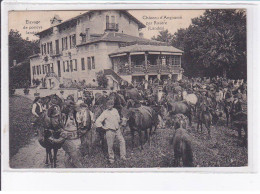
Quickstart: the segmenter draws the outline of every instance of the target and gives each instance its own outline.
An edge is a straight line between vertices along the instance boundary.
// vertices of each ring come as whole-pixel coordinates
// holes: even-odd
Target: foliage
[[[245,10],[225,9],[217,10],[206,10],[202,16],[192,19],[192,24],[186,29],[180,29],[176,32],[171,40],[171,34],[165,31],[161,32],[156,39],[166,42],[171,42],[172,45],[184,51],[182,65],[187,76],[208,76],[212,77],[217,75],[221,75],[236,79],[246,79],[247,71],[246,42],[246,14]]]
[[[105,76],[103,71],[99,71],[97,74],[97,78],[98,86],[105,88],[107,88],[108,84],[108,80],[106,76]]]
[[[19,31],[11,29],[9,32],[9,67],[12,67],[13,65],[13,60],[16,60],[17,63],[23,62],[24,60],[28,59],[28,57],[32,55],[40,52],[39,44],[39,40],[34,40],[32,41],[26,40],[21,37],[21,33]]]
[[[173,35],[170,33],[169,33],[167,29],[163,31],[160,31],[158,36],[157,37],[153,36],[152,39],[155,40],[163,42],[171,43],[173,39]]]

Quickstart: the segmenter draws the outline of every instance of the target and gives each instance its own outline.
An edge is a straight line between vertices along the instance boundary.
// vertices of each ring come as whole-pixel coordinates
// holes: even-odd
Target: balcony
[[[118,28],[118,24],[114,23],[106,23],[106,30],[109,31],[118,31],[119,29]]]
[[[50,53],[50,56],[53,57],[57,57],[62,55],[62,53],[58,50],[59,51],[54,51]]]

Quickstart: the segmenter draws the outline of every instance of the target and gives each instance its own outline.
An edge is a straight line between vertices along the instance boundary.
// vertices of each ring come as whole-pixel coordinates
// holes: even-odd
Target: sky
[[[204,12],[204,10],[129,10],[129,14],[130,13],[139,20],[146,25],[146,28],[142,30],[145,38],[150,38],[159,34],[159,31],[168,29],[169,32],[173,34],[180,28],[187,28],[191,23],[191,19],[197,17],[201,16]],[[64,21],[87,11],[88,10],[82,11],[13,11],[9,12],[9,32],[11,29],[18,30],[21,34],[24,39],[34,40],[39,38],[33,34],[40,31],[41,31],[50,27],[50,20],[56,13]]]

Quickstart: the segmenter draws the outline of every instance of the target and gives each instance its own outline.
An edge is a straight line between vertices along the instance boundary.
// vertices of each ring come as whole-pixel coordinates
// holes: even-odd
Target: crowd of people
[[[140,82],[133,81],[132,83],[122,82],[120,85],[120,89],[117,93],[124,99],[126,103],[122,105],[127,106],[128,102],[132,100],[136,105],[132,107],[145,106],[163,106],[165,102],[170,99],[174,102],[184,102],[193,109],[193,114],[196,114],[202,104],[206,105],[210,111],[220,108],[227,114],[233,112],[233,114],[243,111],[246,112],[247,102],[247,83],[243,80],[232,80],[220,77],[216,77],[212,78],[193,78],[189,79],[185,78],[179,81],[170,79],[161,80],[157,79],[146,81],[144,80]],[[113,147],[115,138],[119,140],[120,150],[120,156],[122,160],[126,160],[126,146],[124,136],[120,128],[121,116],[120,110],[116,101],[110,98],[108,93],[105,91],[101,94],[97,95],[93,95],[93,93],[86,90],[78,90],[77,96],[70,95],[65,98],[64,96],[64,92],[57,94],[63,103],[72,106],[75,113],[75,107],[86,107],[89,111],[91,115],[92,126],[103,129],[105,134],[107,146],[108,160],[110,163],[114,163],[114,154]],[[33,123],[36,135],[37,133],[38,124],[44,111],[48,111],[48,103],[44,102],[41,97],[36,97],[33,103],[32,112],[34,119]],[[76,131],[77,128],[77,119],[75,114],[70,114],[65,122],[64,128],[73,125]],[[198,102],[194,104],[184,97],[185,92],[188,94],[193,94],[198,98]],[[95,113],[95,108],[101,98],[106,100],[101,103],[105,108],[98,114]],[[137,91],[138,95],[131,95],[127,94],[127,91]],[[69,125],[65,123],[69,120],[72,120]],[[135,99],[131,96],[139,96]],[[158,114],[161,118],[162,114]],[[228,105],[230,108],[227,110]],[[173,110],[168,110],[169,112]]]

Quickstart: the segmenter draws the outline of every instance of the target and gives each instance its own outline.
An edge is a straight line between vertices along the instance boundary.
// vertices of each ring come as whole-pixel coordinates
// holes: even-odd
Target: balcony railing
[[[154,74],[161,73],[179,73],[181,69],[181,66],[179,65],[169,65],[165,66],[157,65],[151,65],[147,66],[147,70],[146,67],[142,65],[138,66],[132,66],[131,70],[130,71],[130,67],[124,67],[124,65],[122,65],[119,69],[118,73],[122,75],[128,75],[142,73],[156,73]]]
[[[118,24],[114,23],[106,23],[106,30],[111,30],[118,31]]]

